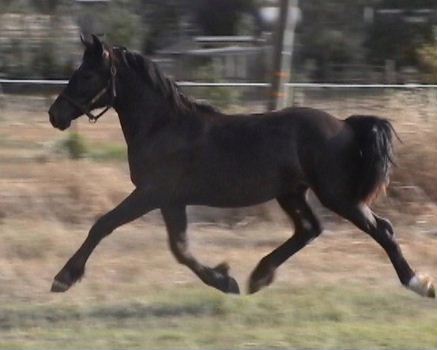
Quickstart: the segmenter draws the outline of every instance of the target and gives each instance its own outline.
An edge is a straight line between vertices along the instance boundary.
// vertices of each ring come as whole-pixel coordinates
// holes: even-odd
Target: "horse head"
[[[84,52],[81,65],[74,71],[66,87],[59,95],[51,106],[48,112],[51,124],[62,131],[70,127],[71,121],[85,114],[89,117],[90,121],[94,121],[98,118],[112,106],[116,94],[115,83],[116,69],[109,50],[95,35],[85,35],[81,34],[81,40],[84,46]],[[93,109],[106,107],[104,111],[100,113],[96,116],[91,113]]]

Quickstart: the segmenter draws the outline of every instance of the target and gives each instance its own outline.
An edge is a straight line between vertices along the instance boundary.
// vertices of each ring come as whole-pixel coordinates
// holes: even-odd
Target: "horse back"
[[[333,168],[334,163],[344,168],[347,156],[345,150],[350,138],[350,131],[345,123],[324,112],[308,108],[289,108],[283,110],[260,114],[232,116],[217,116],[212,119],[205,131],[197,159],[193,162],[194,172],[198,188],[218,188],[222,194],[231,192],[237,194],[242,203],[247,204],[245,200],[260,202],[292,192],[303,186],[313,187],[317,188],[326,175],[339,178],[345,174]]]

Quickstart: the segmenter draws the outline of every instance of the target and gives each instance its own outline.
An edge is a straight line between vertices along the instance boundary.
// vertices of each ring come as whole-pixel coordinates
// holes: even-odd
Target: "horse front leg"
[[[85,269],[85,265],[88,259],[100,241],[118,227],[134,220],[140,217],[151,210],[157,208],[150,191],[135,189],[131,194],[116,207],[97,220],[90,230],[87,237],[81,246],[55,277],[51,289],[52,292],[64,292],[68,289],[83,276]]]
[[[189,251],[186,231],[187,227],[187,220],[185,206],[174,206],[172,207],[162,208],[161,210],[168,233],[169,243],[171,250],[177,261],[191,269],[204,283],[217,289],[225,293],[230,293],[239,294],[239,288],[236,280],[229,275],[229,266],[225,263],[220,264],[214,268],[207,267],[198,262]]]

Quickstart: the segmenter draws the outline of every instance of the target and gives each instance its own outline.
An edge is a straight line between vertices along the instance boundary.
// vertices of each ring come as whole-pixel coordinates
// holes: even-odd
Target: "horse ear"
[[[83,33],[81,33],[80,36],[81,41],[87,50],[94,52],[99,55],[102,55],[103,51],[104,51],[103,44],[97,36],[93,34]]]
[[[80,39],[82,43],[85,47],[89,47],[93,45],[93,39],[92,35],[91,35],[87,33],[80,33]]]

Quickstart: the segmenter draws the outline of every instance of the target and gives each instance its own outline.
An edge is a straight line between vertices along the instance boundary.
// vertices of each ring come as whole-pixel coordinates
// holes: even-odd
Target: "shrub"
[[[86,143],[83,137],[81,136],[76,132],[71,132],[68,136],[61,144],[61,150],[66,152],[70,159],[78,159],[82,158],[86,155],[87,151],[87,148]]]
[[[47,40],[48,41],[43,42],[40,50],[36,51],[34,56],[32,60],[32,66],[39,77],[46,78],[53,78],[57,77],[62,70],[55,53],[55,49],[51,41]]]
[[[213,87],[201,87],[197,88],[192,91],[194,96],[202,100],[205,100],[215,106],[222,108],[228,107],[241,101],[241,97],[240,90],[234,87],[219,87],[215,86]],[[195,79],[201,81],[214,82],[218,82],[220,79],[213,73],[214,71],[212,64],[205,64],[196,70],[196,75]]]
[[[437,80],[437,50],[436,46],[431,44],[426,44],[428,45],[424,45],[417,49],[417,53],[418,57],[419,65],[423,70],[426,75],[427,82],[431,83],[435,83]]]

